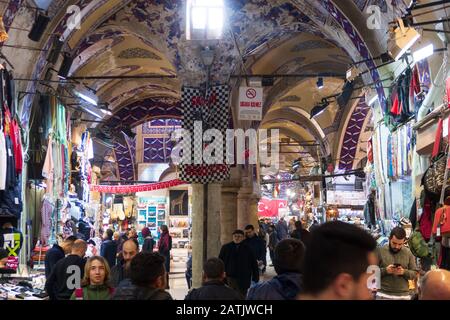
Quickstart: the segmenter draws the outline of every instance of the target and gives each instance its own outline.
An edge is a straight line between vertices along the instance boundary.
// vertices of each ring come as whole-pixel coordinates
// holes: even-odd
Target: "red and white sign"
[[[263,217],[278,217],[280,212],[281,214],[286,207],[287,210],[287,200],[275,199],[261,198],[258,204],[258,216]]]
[[[102,193],[121,194],[128,194],[140,192],[152,191],[156,190],[165,189],[183,184],[187,184],[187,182],[176,179],[171,181],[155,183],[150,184],[134,185],[114,185],[116,186],[108,185],[90,185],[90,190]]]
[[[239,120],[253,120],[262,121],[263,96],[263,87],[240,87],[239,92]]]

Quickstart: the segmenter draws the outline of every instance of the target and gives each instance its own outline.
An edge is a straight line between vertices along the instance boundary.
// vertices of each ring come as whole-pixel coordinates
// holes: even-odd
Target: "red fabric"
[[[162,233],[160,238],[159,240],[158,247],[159,249],[163,248],[164,250],[168,250],[169,248],[169,233]]]
[[[258,215],[262,217],[278,217],[278,209],[281,208],[286,208],[287,206],[287,200],[277,199],[275,199],[261,198],[259,202],[258,203]]]
[[[448,79],[447,77],[446,84],[446,90],[447,98],[448,106],[450,109],[450,76]]]
[[[368,159],[369,163],[373,163],[373,153],[372,142],[372,138],[369,138],[368,143],[368,150],[367,148]]]
[[[450,233],[450,206],[445,206],[438,209],[435,214],[432,232],[433,232],[434,235],[437,235],[437,230],[439,226],[440,228],[440,236],[445,235],[449,235]]]
[[[421,84],[420,82],[418,69],[417,64],[413,69],[411,82],[411,86],[410,91],[417,95],[418,94],[421,92]]]
[[[401,113],[401,107],[399,101],[398,96],[399,95],[395,94],[395,99],[394,97],[393,103],[391,109],[391,113],[394,115],[400,115]]]
[[[14,134],[13,144],[13,148],[15,160],[15,164],[16,174],[20,174],[22,172],[23,164],[23,158],[21,140],[20,128],[18,123],[17,122],[15,118],[12,122],[11,132],[15,133]]]
[[[438,123],[438,127],[436,133],[435,140],[433,148],[432,155],[433,158],[437,156],[439,154],[441,141],[443,129],[443,121],[441,118]]]
[[[429,198],[425,198],[424,206],[422,214],[420,218],[419,223],[420,231],[423,237],[426,241],[429,241],[431,237],[432,227],[432,213],[431,202]]]

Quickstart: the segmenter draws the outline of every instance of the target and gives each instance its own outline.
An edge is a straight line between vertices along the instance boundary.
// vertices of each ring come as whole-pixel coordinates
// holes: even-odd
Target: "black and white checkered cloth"
[[[191,133],[191,148],[192,152],[191,159],[191,164],[180,164],[180,179],[193,183],[201,183],[203,184],[224,181],[229,179],[229,167],[226,163],[226,131],[228,127],[229,103],[229,87],[225,85],[210,87],[205,94],[201,88],[183,87],[182,90],[183,128]],[[206,164],[202,158],[203,164],[194,164],[195,154],[203,155],[203,150],[210,143],[195,143],[194,134],[194,124],[197,120],[202,122],[202,136],[205,131],[209,129],[217,129],[223,134],[223,156],[219,164]],[[183,140],[182,149],[186,150],[188,140]]]

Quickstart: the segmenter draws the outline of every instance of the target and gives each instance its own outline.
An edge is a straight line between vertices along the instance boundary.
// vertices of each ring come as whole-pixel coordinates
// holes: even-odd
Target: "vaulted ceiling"
[[[47,32],[62,33],[65,43],[64,50],[76,56],[69,75],[73,77],[98,76],[162,76],[154,79],[122,79],[82,80],[90,87],[96,90],[100,101],[109,103],[114,114],[104,120],[109,127],[134,127],[154,118],[181,118],[180,90],[182,85],[197,85],[205,81],[206,75],[199,53],[201,45],[210,45],[216,53],[210,76],[213,83],[230,83],[232,90],[232,101],[235,102],[239,80],[230,76],[246,72],[250,74],[287,75],[275,78],[274,86],[265,88],[264,118],[261,123],[254,123],[253,127],[280,129],[281,137],[289,137],[297,142],[316,141],[319,145],[321,154],[334,156],[340,169],[350,169],[356,164],[356,151],[370,112],[363,99],[351,101],[342,109],[334,102],[320,115],[313,119],[309,117],[311,109],[325,97],[339,93],[344,85],[345,73],[350,62],[368,59],[362,69],[375,66],[372,57],[385,50],[381,44],[386,37],[385,30],[371,31],[363,28],[367,15],[364,9],[373,4],[380,6],[384,13],[400,12],[406,7],[402,1],[397,1],[397,7],[393,9],[391,1],[379,0],[272,0],[226,0],[228,22],[222,40],[205,43],[185,41],[184,1],[138,0],[91,0],[67,1],[53,0],[49,10],[53,18]],[[68,30],[66,9],[71,3],[80,6],[83,18],[80,29]],[[4,18],[7,30],[16,18],[27,15],[18,9],[26,1],[13,0],[5,7]],[[23,72],[34,78],[41,78],[45,74],[47,52],[41,52],[37,60]],[[294,74],[328,72],[339,76],[324,78],[324,89],[318,89],[316,85],[317,78],[296,78]],[[127,162],[133,159],[132,140],[117,147],[115,151]],[[287,147],[287,152],[309,152],[312,159],[317,157],[316,150],[300,147]],[[27,96],[24,103],[23,122],[27,122],[33,99]],[[236,110],[232,106],[230,124],[236,127],[249,126],[237,120]],[[120,173],[121,178],[132,179],[136,174],[130,171],[130,164],[125,163],[126,170]],[[380,80],[379,74],[374,70],[363,79],[366,83]],[[38,45],[48,50],[52,39],[47,35]],[[24,33],[14,33],[9,42],[23,40]],[[383,87],[378,82],[377,87],[380,101],[385,101]],[[286,156],[286,164],[299,156],[291,153]],[[37,83],[33,82],[26,87],[28,91],[36,90]]]

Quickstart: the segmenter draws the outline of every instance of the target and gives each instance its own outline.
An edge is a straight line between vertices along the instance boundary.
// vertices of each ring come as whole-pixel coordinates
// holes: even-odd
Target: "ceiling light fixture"
[[[322,99],[322,102],[315,106],[311,111],[310,115],[310,119],[316,117],[325,111],[325,110],[329,105],[330,103],[326,100],[328,99]]]
[[[368,105],[371,106],[377,101],[378,97],[378,95],[375,95],[374,97],[369,100]]]
[[[430,44],[414,52],[413,53],[414,62],[418,62],[431,56],[434,52],[434,45],[432,44]]]
[[[402,19],[398,18],[397,21],[398,25],[395,29],[390,31],[390,38],[388,41],[388,50],[389,54],[393,57],[395,61],[398,61],[414,44],[420,37],[420,35],[414,28],[410,27],[405,27]]]
[[[90,97],[82,93],[75,91],[75,95],[79,96],[78,97],[91,104],[97,106],[97,101]]]
[[[322,89],[324,86],[324,81],[322,77],[319,77],[316,84],[317,84],[317,88],[320,89]]]

